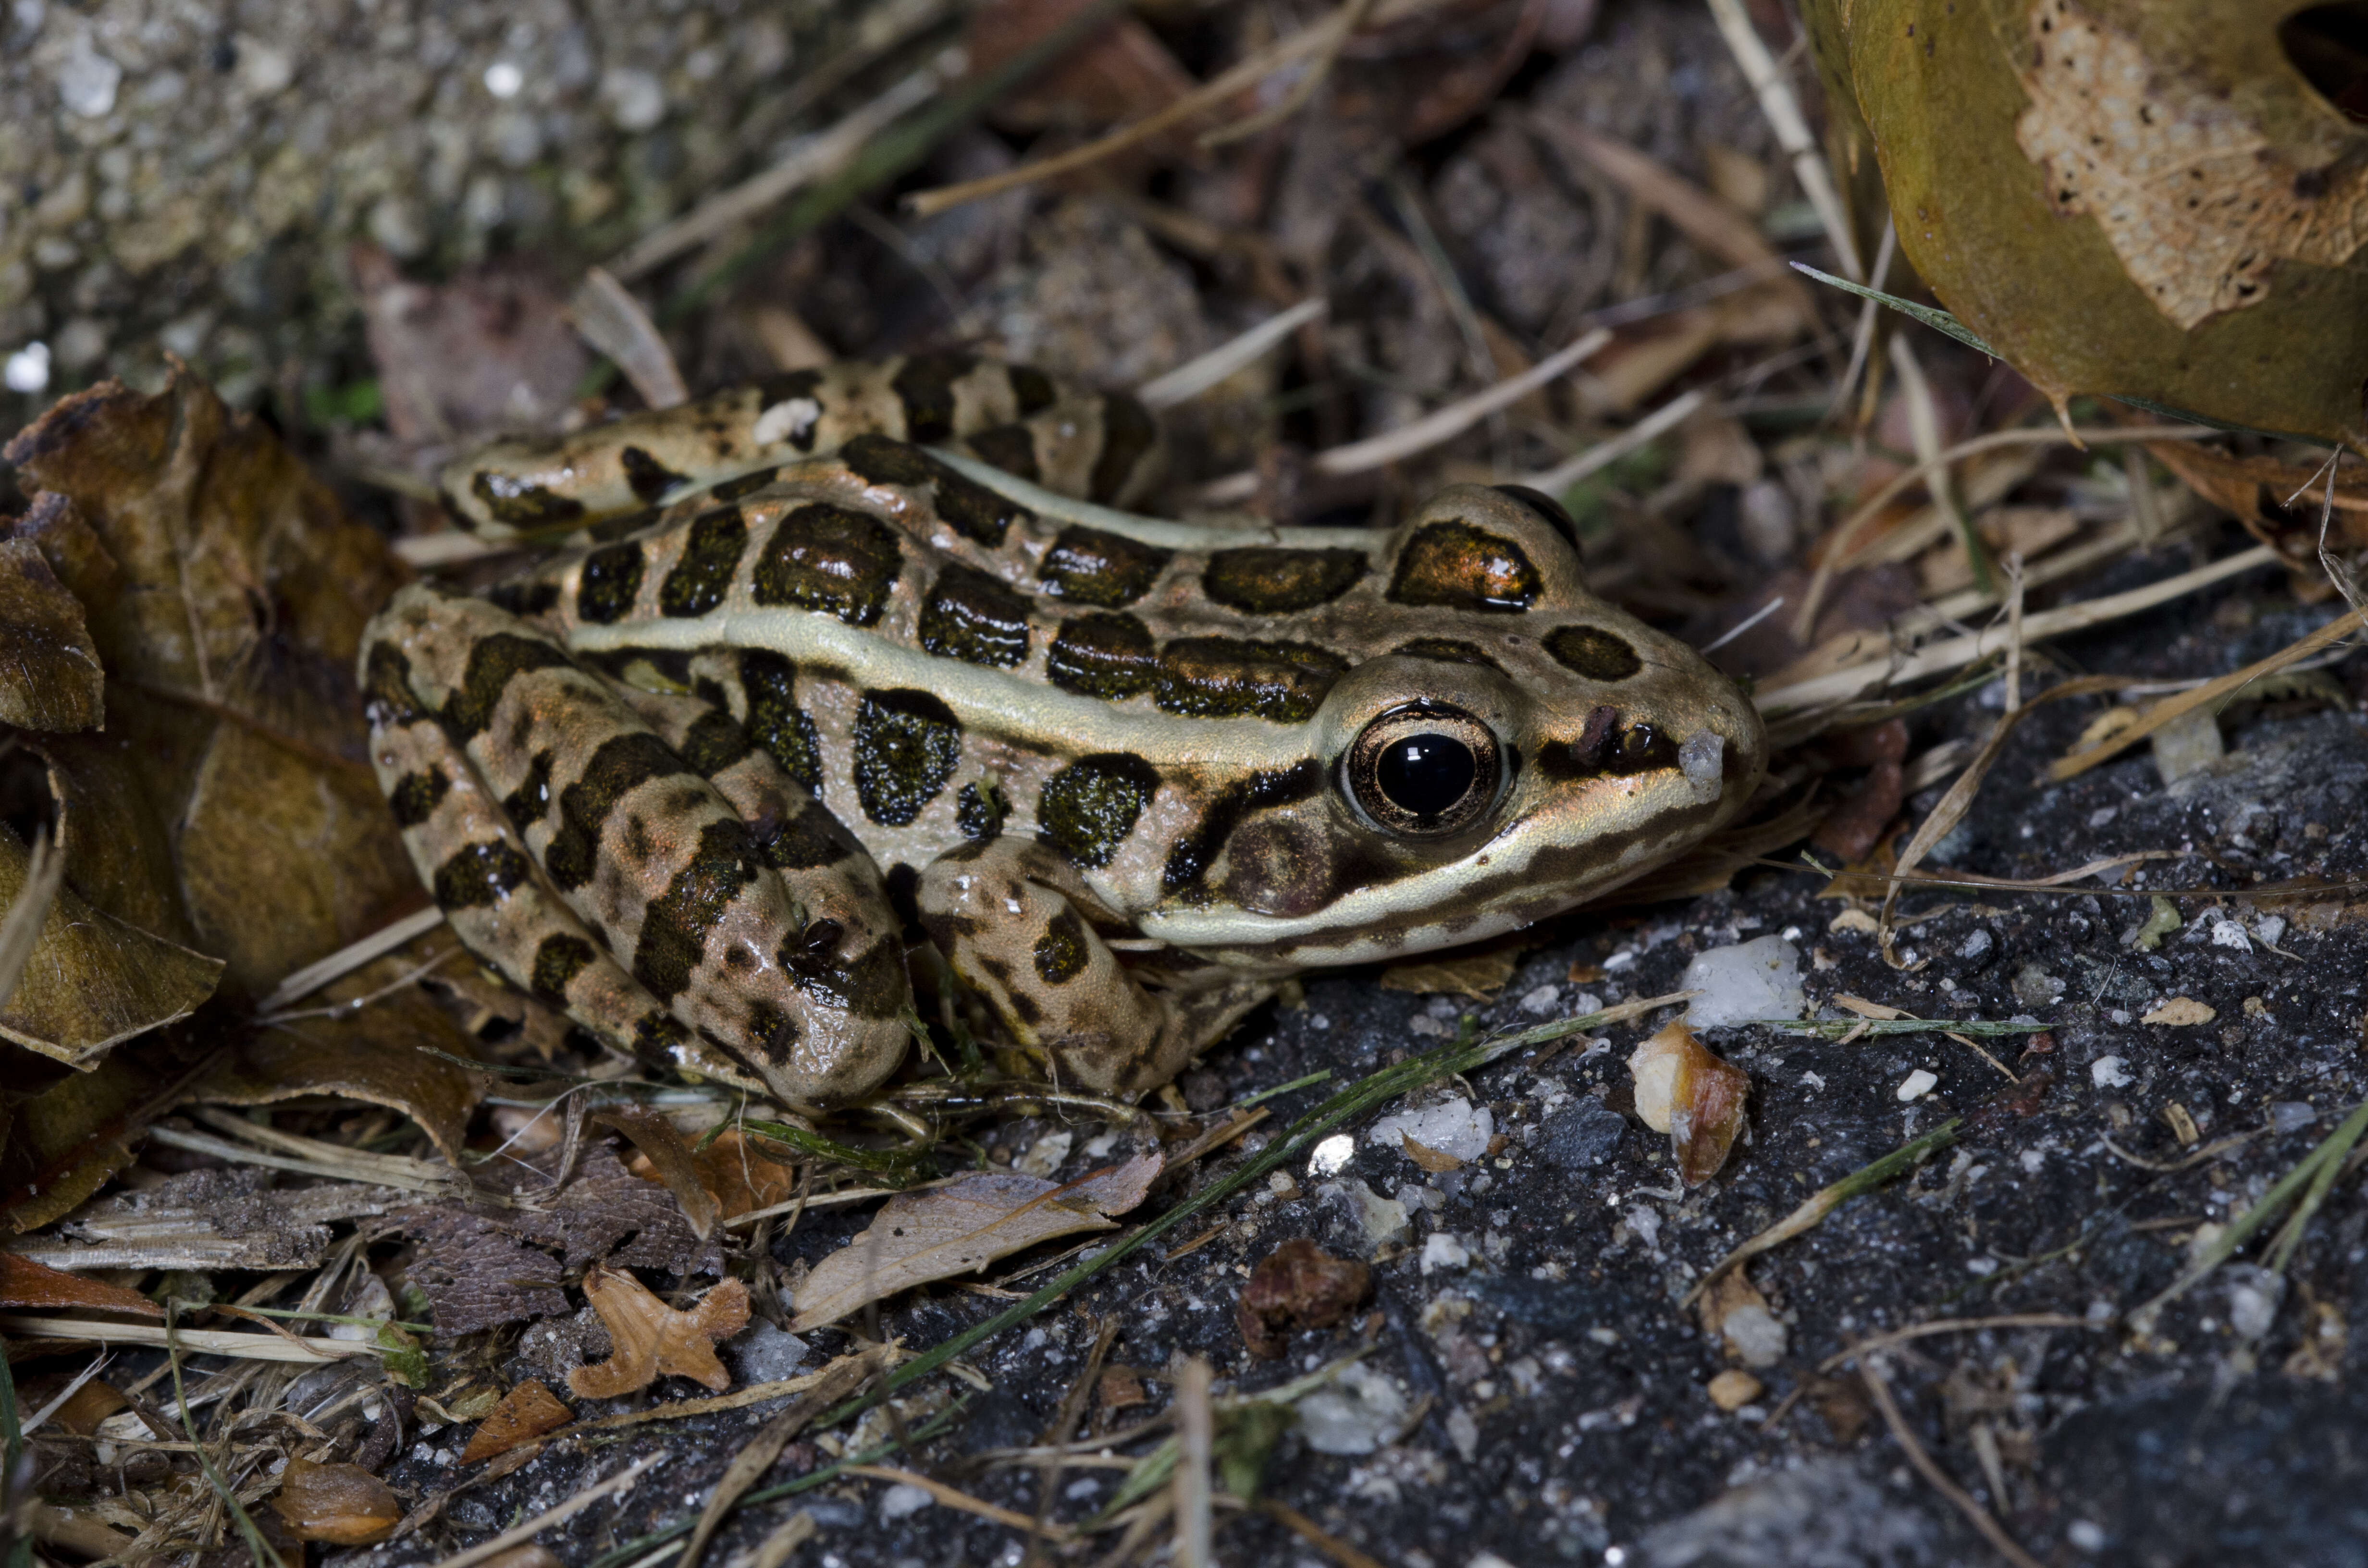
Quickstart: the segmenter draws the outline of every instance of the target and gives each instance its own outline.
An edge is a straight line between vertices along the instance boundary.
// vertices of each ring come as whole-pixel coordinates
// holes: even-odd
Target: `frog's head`
[[[1391,626],[1393,635],[1336,681],[1304,730],[1306,753],[1292,767],[1232,784],[1207,812],[1190,887],[1179,887],[1145,928],[1178,945],[1303,965],[1357,963],[1480,939],[1566,910],[1671,859],[1735,816],[1763,776],[1768,744],[1760,717],[1748,696],[1690,647],[1611,607],[1586,588],[1567,514],[1538,493],[1462,484],[1441,491],[1387,539],[1363,621]]]

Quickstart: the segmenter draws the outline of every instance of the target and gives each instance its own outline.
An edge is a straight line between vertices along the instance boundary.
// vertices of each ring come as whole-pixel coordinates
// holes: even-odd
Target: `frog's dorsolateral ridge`
[[[1455,484],[1393,529],[1200,528],[1138,517],[1071,495],[1132,496],[1156,456],[1156,432],[1133,399],[1087,397],[1025,369],[953,357],[833,367],[534,446],[489,448],[446,475],[455,511],[486,530],[564,529],[569,547],[481,599],[414,585],[371,623],[361,658],[377,767],[421,875],[469,948],[611,1043],[816,1106],[860,1096],[896,1069],[911,1038],[904,932],[910,917],[1061,1084],[1129,1096],[1161,1085],[1292,974],[1477,940],[1569,908],[1675,857],[1738,812],[1763,772],[1766,738],[1752,703],[1695,653],[1587,591],[1566,516],[1534,492]]]

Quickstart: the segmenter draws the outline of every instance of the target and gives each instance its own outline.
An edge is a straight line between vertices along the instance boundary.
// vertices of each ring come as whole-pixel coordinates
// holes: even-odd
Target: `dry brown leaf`
[[[993,113],[996,124],[1012,131],[1099,130],[1168,106],[1197,85],[1143,22],[1122,12],[1021,87],[998,98]],[[991,0],[972,12],[966,40],[973,75],[986,74],[1082,12],[1087,0]]]
[[[359,1465],[348,1463],[317,1464],[301,1458],[289,1460],[272,1506],[298,1540],[346,1546],[370,1545],[390,1536],[404,1514],[400,1504],[387,1485]]]
[[[1668,1132],[1680,1176],[1688,1187],[1698,1187],[1718,1173],[1742,1128],[1748,1086],[1748,1075],[1703,1049],[1679,1017],[1638,1046],[1629,1058],[1637,1112],[1654,1130]]]
[[[1097,1386],[1096,1400],[1099,1408],[1107,1415],[1150,1403],[1151,1397],[1144,1388],[1141,1373],[1132,1367],[1110,1367],[1103,1371]]]
[[[2193,1027],[2211,1022],[2217,1016],[2214,1008],[2196,999],[2182,995],[2168,999],[2142,1017],[2141,1023],[2175,1027]]]
[[[1862,1017],[1879,1020],[1894,1020],[1910,1016],[1904,1010],[1850,994],[1837,994],[1830,998],[1833,1004]]]
[[[90,636],[82,606],[62,584],[34,541],[13,538],[0,540],[0,722],[33,731],[69,732],[100,728],[104,719],[104,676],[97,648]]]
[[[749,1322],[748,1292],[739,1280],[725,1278],[688,1311],[669,1308],[628,1272],[597,1266],[586,1276],[585,1292],[608,1329],[615,1348],[609,1360],[571,1370],[567,1384],[582,1399],[609,1399],[646,1387],[662,1375],[684,1375],[718,1392],[730,1387],[731,1377],[714,1353],[713,1343],[740,1332]]]
[[[0,1253],[0,1306],[49,1310],[78,1308],[101,1312],[130,1312],[161,1319],[164,1309],[137,1291],[66,1273],[13,1253]]]
[[[760,1154],[736,1130],[726,1130],[704,1148],[696,1149],[689,1154],[704,1189],[715,1199],[721,1217],[727,1220],[788,1200],[795,1195],[797,1179],[793,1170]],[[655,1163],[639,1152],[625,1164],[628,1170],[643,1180],[663,1184]]]
[[[1378,982],[1382,989],[1424,994],[1456,994],[1480,1001],[1491,1000],[1514,974],[1523,946],[1517,942],[1501,941],[1430,958],[1394,963],[1383,969]]]
[[[13,1105],[0,1148],[0,1211],[6,1230],[20,1233],[39,1228],[78,1207],[133,1157],[128,1137],[154,1108],[150,1101],[187,1072],[162,1044],[142,1041],[111,1054],[88,1072],[66,1073],[16,1048],[0,1044],[0,1079],[14,1087],[38,1083],[40,1071],[61,1073],[59,1080]]]
[[[515,1386],[483,1421],[471,1438],[460,1460],[462,1464],[474,1464],[509,1451],[568,1423],[573,1414],[541,1381],[529,1378]]]
[[[1301,1328],[1326,1328],[1338,1324],[1361,1301],[1371,1290],[1371,1269],[1362,1262],[1331,1256],[1304,1236],[1282,1242],[1258,1264],[1245,1285],[1236,1308],[1235,1323],[1246,1347],[1261,1359],[1278,1359],[1288,1351],[1290,1332]]]
[[[1464,1162],[1454,1156],[1431,1147],[1401,1131],[1401,1141],[1407,1157],[1428,1173],[1436,1174],[1459,1168]]]
[[[360,1010],[335,1017],[294,1018],[242,1040],[190,1093],[189,1099],[243,1106],[268,1104],[306,1096],[331,1095],[400,1110],[420,1125],[456,1170],[462,1170],[466,1123],[481,1095],[469,1071],[440,1056],[472,1056],[474,1041],[415,988],[385,996]],[[370,994],[410,971],[416,966],[398,951],[340,980],[317,999],[322,1005]]]
[[[884,1204],[867,1230],[817,1265],[795,1291],[799,1313],[789,1327],[799,1333],[832,1323],[869,1303],[916,1285],[978,1270],[998,1258],[1059,1235],[1113,1228],[1111,1217],[1139,1205],[1165,1164],[1156,1149],[1066,1186],[1016,1173],[989,1172],[970,1176],[942,1187],[900,1194]]]
[[[634,1175],[658,1181],[673,1195],[695,1234],[703,1241],[712,1233],[721,1208],[686,1139],[662,1113],[639,1106],[620,1106],[605,1108],[587,1119],[591,1126],[620,1131],[635,1145],[643,1170],[629,1165]]]

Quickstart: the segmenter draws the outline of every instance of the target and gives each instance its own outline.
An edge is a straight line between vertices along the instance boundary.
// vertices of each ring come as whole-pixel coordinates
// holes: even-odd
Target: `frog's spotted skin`
[[[834,450],[857,436],[872,434],[928,444],[956,439],[996,468],[1068,494],[1122,506],[1139,498],[1157,476],[1158,428],[1144,407],[1132,396],[1088,393],[1037,370],[956,353],[838,364],[779,375],[668,410],[552,439],[516,438],[490,444],[446,468],[440,482],[447,511],[484,536],[495,539],[603,521],[610,538],[637,525],[633,514],[696,489],[754,490],[780,464]]]
[[[1065,1084],[1127,1095],[1161,1084],[1290,974],[1478,939],[1567,908],[1672,858],[1733,815],[1759,780],[1766,741],[1751,704],[1691,651],[1590,596],[1553,503],[1470,484],[1442,490],[1395,530],[1208,528],[1157,522],[1064,497],[963,457],[863,433],[746,486],[699,492],[472,602],[410,589],[374,626],[365,661],[408,660],[404,683],[377,680],[381,770],[430,884],[493,852],[486,804],[541,790],[559,803],[517,825],[518,915],[462,903],[455,928],[516,976],[569,912],[665,1010],[659,1021],[595,963],[568,1004],[621,1042],[658,1033],[670,1017],[801,1102],[848,1097],[894,1068],[884,888],[909,896],[930,939]],[[748,891],[700,905],[716,915],[680,987],[645,955],[647,917],[733,817],[746,824],[738,866],[804,858],[784,912]],[[680,762],[567,818],[564,791],[629,733]],[[569,893],[586,841],[608,905]],[[797,986],[822,926],[829,983]],[[742,992],[727,953],[768,953]],[[622,421],[610,440],[639,444],[639,422]],[[507,668],[507,698],[474,669]]]

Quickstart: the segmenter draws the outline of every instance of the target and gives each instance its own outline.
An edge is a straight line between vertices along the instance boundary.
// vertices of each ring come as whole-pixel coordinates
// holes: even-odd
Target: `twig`
[[[1276,313],[1222,345],[1136,388],[1136,397],[1154,411],[1179,404],[1216,385],[1250,365],[1296,329],[1326,312],[1329,302],[1320,295]]]
[[[1529,369],[1388,432],[1319,452],[1308,461],[1312,472],[1336,477],[1364,472],[1409,458],[1462,433],[1492,414],[1562,375],[1606,346],[1613,335],[1599,327]],[[1256,492],[1257,473],[1245,471],[1205,483],[1193,494],[1195,501],[1217,506],[1247,499]]]
[[[217,1355],[258,1361],[310,1363],[379,1355],[381,1348],[371,1342],[324,1338],[297,1338],[281,1331],[267,1334],[248,1334],[236,1331],[171,1329],[151,1324],[108,1323],[77,1318],[0,1314],[0,1333],[24,1338],[163,1346],[170,1343],[195,1354]]]
[[[1906,399],[1912,440],[1919,468],[1931,462],[1941,450],[1941,426],[1936,400],[1910,338],[1901,334],[1889,339],[1889,357]],[[1975,589],[1986,593],[1994,592],[1995,581],[1987,549],[1954,495],[1945,464],[1931,470],[1927,487],[1932,503],[1965,550]],[[1804,624],[1800,634],[1805,639],[1809,628]]]
[[[652,409],[670,408],[688,401],[689,393],[671,350],[638,301],[606,268],[591,267],[568,303],[567,313],[578,335],[619,367],[642,400]]]
[[[1199,147],[1209,150],[1253,136],[1291,117],[1305,106],[1328,76],[1344,45],[1372,9],[1375,0],[1346,0],[1324,24],[1332,33],[1307,69],[1282,99],[1237,123],[1204,133],[1199,140]]]
[[[801,140],[775,165],[706,199],[689,212],[640,239],[609,264],[608,270],[620,279],[632,280],[713,239],[797,190],[846,167],[877,133],[945,88],[963,69],[958,51],[946,51],[923,69],[914,72],[826,130]]]
[[[1645,446],[1692,415],[1706,402],[1706,391],[1697,388],[1678,396],[1617,435],[1554,467],[1524,477],[1519,482],[1557,497],[1572,485]]]
[[[1885,1379],[1871,1357],[1861,1360],[1860,1372],[1892,1433],[1918,1471],[1959,1511],[1998,1551],[2018,1568],[2041,1568],[2040,1564],[2013,1540],[1981,1504],[1955,1483],[1926,1452],[1899,1411]]]
[[[1161,109],[1085,145],[982,178],[916,193],[905,199],[907,211],[925,218],[964,203],[1088,167],[1211,109],[1279,69],[1324,50],[1331,40],[1338,13],[1274,42]],[[1377,20],[1384,25],[1421,12],[1438,0],[1398,0],[1384,6]]]
[[[1213,1528],[1211,1470],[1213,1437],[1213,1416],[1210,1399],[1212,1369],[1204,1358],[1189,1357],[1178,1375],[1175,1393],[1178,1415],[1178,1458],[1173,1483],[1176,1537],[1174,1561],[1180,1568],[1211,1568]]]
[[[258,1015],[271,1015],[355,969],[432,930],[444,922],[444,911],[433,905],[395,921],[331,954],[288,975],[257,1006]],[[455,534],[454,538],[468,539],[472,536]]]
[[[1258,1505],[1258,1509],[1329,1556],[1343,1568],[1385,1568],[1380,1561],[1328,1533],[1302,1513],[1272,1499],[1262,1499]]]
[[[1846,700],[1874,686],[1906,684],[1972,664],[1998,653],[1998,629],[1992,628],[1928,645],[1908,656],[1871,661],[1761,692],[1756,698],[1764,714],[1778,714]],[[2271,546],[2261,545],[2137,589],[2028,616],[2023,628],[2025,639],[2033,642],[2122,618],[2183,597],[2236,574],[2281,562],[2281,558]]]
[[[1741,0],[1707,0],[1713,18],[1745,76],[1753,88],[1781,146],[1791,159],[1797,182],[1816,213],[1846,275],[1855,281],[1864,278],[1861,257],[1829,170],[1791,87],[1752,23]]]
[[[2141,718],[2096,746],[2056,760],[2048,767],[2048,778],[2058,781],[2078,775],[2189,713],[2219,702],[2251,683],[2295,664],[2368,625],[2368,610],[2355,609],[2337,618],[2276,653],[2187,692],[2155,704]]]
[[[1846,1362],[1914,1339],[1957,1332],[1976,1332],[2005,1328],[2075,1328],[2100,1330],[2110,1326],[2111,1319],[2097,1320],[2054,1313],[2021,1313],[1966,1319],[1936,1320],[1891,1330],[1861,1342],[1826,1359],[1818,1368],[1819,1373],[1829,1374]]]
[[[647,1455],[606,1480],[576,1493],[567,1500],[485,1541],[438,1561],[431,1568],[468,1568],[532,1540],[536,1535],[572,1517],[596,1503],[628,1487],[643,1472],[671,1456],[667,1452]]]
[[[997,1506],[916,1471],[881,1464],[859,1463],[842,1466],[842,1473],[917,1487],[941,1505],[981,1517],[1015,1529],[1042,1534],[1059,1542],[1075,1539],[1075,1532],[1056,1523],[1042,1524],[1017,1512]]]

